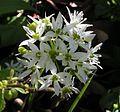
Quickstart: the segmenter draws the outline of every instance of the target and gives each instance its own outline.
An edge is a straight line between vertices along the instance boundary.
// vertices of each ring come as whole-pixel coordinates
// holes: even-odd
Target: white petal
[[[62,41],[64,40],[58,39],[58,42],[60,51],[64,52],[65,54],[67,52],[67,48],[64,42]]]
[[[69,64],[69,66],[73,69],[75,70],[76,62],[75,61],[71,61],[70,59]]]
[[[61,88],[57,81],[54,81],[54,85],[53,85],[55,90],[55,94],[58,96],[60,92],[60,88]]]
[[[36,33],[39,33],[40,37],[42,36],[45,30],[45,23],[41,23],[43,24],[39,24],[36,29]]]
[[[18,78],[22,79],[27,76],[31,74],[30,73],[33,71],[29,69],[23,72],[23,73],[18,76]]]
[[[78,78],[81,82],[86,83],[86,82],[88,79],[88,77],[86,73],[85,75],[84,69],[80,67],[78,67],[78,71],[77,76]]]
[[[35,65],[38,60],[36,59],[32,59],[29,63],[27,67],[30,68],[34,65]]]
[[[84,62],[82,61],[86,61],[88,57],[88,53],[81,52],[77,52],[73,54],[73,59],[79,59],[77,60]]]
[[[102,45],[102,43],[101,43],[97,45],[92,49],[93,54],[94,53],[97,52],[99,49],[100,51],[100,49]]]
[[[84,40],[88,42],[92,41],[94,39],[95,35],[96,34],[91,34],[84,36]]]
[[[40,45],[40,49],[42,52],[45,51],[49,51],[50,50],[50,46],[47,44],[43,42],[41,42]]]
[[[55,26],[55,30],[60,29],[62,28],[63,22],[62,14],[59,12],[58,17],[57,15]]]
[[[52,17],[52,22],[53,28],[54,30],[56,26],[55,25],[55,19],[56,18]]]
[[[75,52],[77,50],[78,46],[78,45],[79,44],[75,43],[74,39],[73,41],[69,43],[69,47],[70,51]]]
[[[59,60],[63,60],[65,58],[61,55],[55,57],[57,58],[55,59]]]
[[[71,13],[68,7],[65,8],[67,8],[70,19],[71,21],[72,17]]]
[[[50,40],[52,38],[45,36],[43,36],[39,38],[39,41],[45,42]]]
[[[34,22],[38,24],[39,22],[40,24],[40,19],[39,21],[31,16],[29,15],[27,16]]]
[[[45,35],[45,36],[50,37],[55,37],[55,33],[52,31],[48,31]]]
[[[32,39],[28,39],[21,42],[19,46],[27,45],[28,47],[28,42],[33,43],[37,40],[30,38]]]
[[[47,63],[47,60],[48,56],[47,55],[44,55],[38,60],[38,64],[37,64],[40,68],[44,68],[46,63]]]
[[[57,73],[57,69],[54,63],[51,59],[49,59],[46,64],[46,73],[49,69],[53,75],[54,74]]]
[[[30,61],[33,57],[34,58],[35,57],[35,53],[31,51],[32,52],[27,52],[27,53],[22,56]]]
[[[28,66],[28,61],[23,59],[17,58],[17,61],[23,65]]]
[[[28,45],[32,51],[36,52],[39,51],[38,47],[34,44],[30,42],[28,42]]]
[[[23,28],[27,33],[27,34],[31,36],[36,33],[28,28],[29,27],[23,26]]]

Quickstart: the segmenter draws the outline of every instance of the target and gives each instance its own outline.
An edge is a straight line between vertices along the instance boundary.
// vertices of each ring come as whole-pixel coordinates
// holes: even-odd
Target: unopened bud
[[[21,54],[24,54],[28,52],[28,50],[23,47],[19,47],[18,50]]]

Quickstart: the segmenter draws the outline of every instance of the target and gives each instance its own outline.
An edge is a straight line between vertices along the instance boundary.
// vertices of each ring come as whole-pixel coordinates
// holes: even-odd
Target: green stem
[[[45,89],[41,90],[29,87],[24,86],[26,85],[16,84],[9,84],[7,85],[8,89],[10,87],[19,87],[28,91],[31,93],[38,92],[54,92],[54,88],[50,87],[47,89]],[[7,89],[7,88],[6,87],[6,89]]]
[[[82,97],[84,94],[84,93],[89,85],[94,75],[91,76],[91,77],[82,89],[80,93],[76,98],[72,104],[68,112],[73,112],[73,111],[77,105],[79,101]]]
[[[19,84],[8,84],[7,87],[20,87],[20,88],[28,90],[30,92],[34,92],[37,91],[33,88],[27,87],[25,85]]]

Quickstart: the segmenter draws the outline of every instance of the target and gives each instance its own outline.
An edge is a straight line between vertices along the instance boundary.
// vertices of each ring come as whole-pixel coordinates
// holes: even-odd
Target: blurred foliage
[[[107,19],[114,21],[120,21],[120,12],[119,14],[120,10],[120,1],[118,0],[94,0],[95,6],[95,12],[96,18],[100,18]]]
[[[34,11],[35,13],[35,11],[39,12],[31,5],[29,0],[1,0],[0,3],[0,48],[8,46],[13,45],[20,42],[21,40],[25,39],[25,33],[22,27],[23,25],[27,23],[26,20],[26,12],[24,11]]]
[[[113,88],[109,90],[108,91],[106,94],[104,94],[100,101],[100,105],[103,111],[106,109],[107,109],[111,110],[113,106],[113,104],[118,103],[119,105],[120,99],[119,100],[120,94],[120,87],[115,87],[117,88]],[[120,109],[120,108],[119,107],[119,109]]]

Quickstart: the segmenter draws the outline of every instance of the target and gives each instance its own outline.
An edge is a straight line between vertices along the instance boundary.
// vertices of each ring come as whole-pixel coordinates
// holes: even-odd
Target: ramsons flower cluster
[[[69,96],[74,92],[78,94],[79,90],[75,85],[75,79],[79,79],[80,82],[85,84],[88,79],[89,79],[89,75],[95,73],[93,72],[97,70],[97,67],[103,68],[100,65],[99,58],[102,55],[96,53],[101,47],[102,43],[99,44],[94,47],[91,46],[92,41],[95,36],[92,31],[87,31],[88,26],[89,27],[93,25],[89,24],[84,24],[84,21],[86,21],[86,18],[83,18],[83,12],[74,11],[74,13],[70,12],[69,8],[67,8],[69,15],[70,19],[68,22],[67,20],[59,11],[59,13],[56,19],[54,18],[54,14],[51,15],[42,19],[34,19],[33,17],[29,16],[28,16],[33,22],[28,24],[27,26],[23,26],[24,30],[25,30],[29,39],[26,40],[22,42],[19,46],[19,51],[22,55],[22,59],[19,59],[24,65],[26,69],[19,77],[21,79],[26,78],[24,77],[29,77],[32,85],[36,88],[42,90],[42,89],[46,89],[50,87],[54,87],[55,95],[59,96],[60,95],[67,97],[65,96]]]

